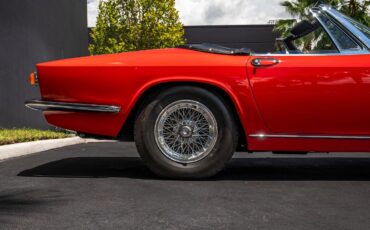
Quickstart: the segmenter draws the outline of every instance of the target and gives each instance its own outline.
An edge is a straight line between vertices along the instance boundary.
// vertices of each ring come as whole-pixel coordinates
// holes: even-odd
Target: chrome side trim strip
[[[118,106],[106,105],[86,104],[74,103],[54,102],[50,101],[34,100],[29,100],[25,102],[25,106],[29,108],[34,110],[49,111],[75,111],[96,112],[113,113],[117,113],[121,111],[121,108]]]
[[[248,136],[252,138],[258,138],[262,139],[267,138],[293,138],[312,139],[341,139],[366,140],[370,140],[370,136],[339,136],[333,135],[335,136],[325,135],[282,135],[264,134],[252,134]]]

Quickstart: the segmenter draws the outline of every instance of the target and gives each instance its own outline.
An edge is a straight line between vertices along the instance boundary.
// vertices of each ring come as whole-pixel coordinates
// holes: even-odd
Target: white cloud
[[[98,13],[98,10],[99,0],[87,0],[88,8],[88,26],[91,27],[95,26],[96,22],[96,18]]]
[[[177,0],[177,6],[182,20],[185,25],[222,25],[245,24],[265,24],[270,20],[285,18],[289,16],[285,11],[284,8],[279,5],[280,0],[203,0]]]
[[[186,25],[223,25],[246,24],[265,24],[270,20],[285,18],[290,17],[279,4],[282,0],[202,0],[176,0],[176,6],[180,13],[181,21]],[[97,8],[98,6],[99,0],[88,0],[89,26],[94,26],[96,21],[96,16],[98,12]]]

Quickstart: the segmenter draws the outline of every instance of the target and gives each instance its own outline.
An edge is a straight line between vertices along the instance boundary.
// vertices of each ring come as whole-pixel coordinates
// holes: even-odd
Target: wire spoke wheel
[[[218,135],[217,122],[211,111],[204,105],[198,102],[190,100],[181,100],[173,103],[164,108],[156,120],[154,134],[157,145],[163,154],[168,158],[179,163],[193,163],[199,161],[208,155],[212,150],[216,143]]]

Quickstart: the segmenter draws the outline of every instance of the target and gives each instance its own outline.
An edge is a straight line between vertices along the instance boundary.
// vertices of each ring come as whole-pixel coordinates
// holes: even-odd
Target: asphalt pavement
[[[184,229],[320,229],[370,229],[370,154],[347,153],[341,154],[313,154],[301,156],[273,155],[269,153],[252,154],[237,153],[225,170],[217,176],[207,180],[197,181],[184,181],[164,180],[153,175],[142,163],[133,144],[121,143],[95,143],[72,146],[0,162],[0,229]]]

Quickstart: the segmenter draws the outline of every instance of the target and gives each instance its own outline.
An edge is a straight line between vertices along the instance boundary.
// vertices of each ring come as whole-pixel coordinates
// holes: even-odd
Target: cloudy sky
[[[279,4],[283,0],[176,0],[176,6],[179,11],[182,22],[186,25],[219,25],[242,24],[265,24],[270,20],[281,19],[289,17],[289,16]],[[98,12],[97,8],[100,0],[88,0],[89,26],[95,26],[96,16]]]

